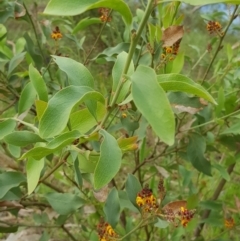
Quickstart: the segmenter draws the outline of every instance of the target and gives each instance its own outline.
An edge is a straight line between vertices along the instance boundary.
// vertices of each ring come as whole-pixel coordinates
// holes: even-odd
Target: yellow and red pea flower
[[[230,229],[234,227],[235,226],[235,222],[233,218],[231,217],[227,218],[224,220],[224,225],[225,227]]]
[[[188,210],[186,207],[186,201],[182,200],[183,201],[175,201],[168,204],[163,207],[163,213],[167,221],[168,221],[172,223],[177,227],[180,220],[180,222],[183,227],[186,227],[193,217],[196,211],[195,209],[192,210]],[[181,205],[182,204],[184,205]],[[179,206],[180,205],[182,206]]]
[[[56,42],[57,40],[62,38],[62,33],[60,31],[59,27],[57,26],[56,25],[55,30],[53,30],[51,34],[51,38],[55,40]]]
[[[156,199],[153,194],[151,189],[148,188],[148,186],[145,186],[138,194],[136,198],[136,202],[139,207],[141,208],[144,213],[147,213],[155,211],[158,209],[158,205]]]
[[[97,230],[99,238],[100,241],[111,241],[109,240],[113,241],[117,239],[118,237],[117,233],[115,232],[109,223],[105,222],[103,221],[105,220],[101,220],[97,227]]]
[[[99,8],[98,11],[101,15],[100,18],[101,21],[104,22],[110,22],[112,19],[111,15],[110,17],[109,15],[110,9],[106,8]]]
[[[208,32],[211,34],[215,32],[220,33],[220,32],[222,28],[221,24],[217,21],[210,21],[208,22],[206,27]]]

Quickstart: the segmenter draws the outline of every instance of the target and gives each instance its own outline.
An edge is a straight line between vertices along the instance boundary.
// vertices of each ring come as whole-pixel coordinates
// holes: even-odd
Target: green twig
[[[68,152],[63,159],[59,161],[50,171],[39,180],[39,184],[46,180],[49,176],[53,173],[61,166],[65,163],[70,154],[70,152]]]
[[[63,224],[62,226],[60,227],[64,230],[71,240],[76,241],[78,241],[78,238],[77,240]]]
[[[30,23],[32,26],[35,36],[39,50],[44,61],[44,56],[41,46],[37,32],[31,16],[28,10],[26,5],[25,4],[24,2],[23,5],[26,11],[26,13],[30,21]]]
[[[239,110],[236,110],[236,111],[229,114],[216,119],[212,120],[196,126],[194,126],[190,128],[183,131],[183,132],[186,131],[192,130],[198,128],[214,123],[219,120],[234,116],[235,115],[239,113],[240,112],[240,108]]]
[[[115,109],[115,105],[119,96],[121,90],[126,80],[126,76],[128,72],[129,67],[131,63],[134,52],[141,36],[141,34],[143,30],[147,23],[149,17],[154,7],[154,0],[149,0],[144,16],[142,19],[142,20],[136,33],[133,33],[131,38],[131,42],[127,59],[122,73],[120,82],[118,84],[117,88],[115,92],[108,108],[108,110],[101,123],[99,128],[103,127],[109,117],[114,109]]]
[[[206,78],[212,66],[214,61],[215,61],[216,57],[221,49],[223,40],[224,39],[229,28],[233,21],[236,17],[235,14],[239,6],[240,5],[236,5],[234,10],[228,23],[225,30],[222,35],[223,36],[220,36],[219,44],[218,45],[211,61],[210,64],[209,64],[207,69],[202,80],[203,83]]]
[[[107,23],[107,22],[108,21],[104,22],[96,39],[92,46],[92,47],[88,53],[85,60],[83,64],[86,65],[87,65],[88,61],[88,60],[96,45],[103,31],[103,30],[105,27]],[[113,10],[110,10],[108,15],[107,18],[110,16]]]

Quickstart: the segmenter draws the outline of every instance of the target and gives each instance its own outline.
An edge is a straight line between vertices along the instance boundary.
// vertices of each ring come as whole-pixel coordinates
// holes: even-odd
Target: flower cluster
[[[55,40],[56,42],[57,40],[62,38],[62,33],[60,31],[59,27],[57,26],[56,25],[55,30],[53,30],[51,34],[51,38]]]
[[[166,63],[166,61],[170,61],[174,59],[174,58],[178,53],[180,45],[182,39],[179,39],[179,40],[175,42],[172,46],[167,46],[163,48],[163,51],[161,55],[161,59],[165,61]]]
[[[97,230],[99,238],[100,241],[115,241],[118,237],[117,233],[115,232],[109,223],[105,222],[103,221],[105,220],[101,220],[97,227]]]
[[[215,32],[218,34],[222,35],[222,31],[221,33],[222,28],[221,24],[219,22],[215,21],[209,21],[207,24],[207,31],[211,34]]]
[[[147,185],[137,194],[136,201],[137,205],[139,206],[144,213],[147,213],[155,211],[158,209],[158,205],[156,201],[156,199],[153,194],[151,189],[149,189]]]
[[[99,10],[98,10],[100,14],[101,14],[100,19],[102,22],[110,22],[112,19],[112,17],[108,15],[110,15],[110,9],[106,8],[99,8]]]
[[[225,227],[230,229],[234,227],[235,223],[234,219],[231,217],[227,218],[224,220],[224,223]]]
[[[166,220],[170,222],[174,223],[175,226],[178,226],[178,222],[180,221],[182,226],[185,227],[186,227],[189,222],[190,222],[194,215],[196,211],[195,209],[191,210],[186,209],[186,208],[182,206],[179,208],[175,208],[177,209],[171,208],[164,208],[163,210]],[[176,202],[174,202],[170,204],[174,204]],[[178,202],[177,200],[176,203]]]

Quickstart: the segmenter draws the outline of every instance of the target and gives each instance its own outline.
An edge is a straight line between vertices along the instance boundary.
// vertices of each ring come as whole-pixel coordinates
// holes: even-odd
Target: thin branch
[[[202,80],[202,82],[205,80],[212,66],[214,61],[215,61],[216,57],[221,49],[223,40],[224,39],[229,28],[233,21],[236,17],[236,15],[235,14],[239,6],[240,5],[236,5],[234,10],[229,21],[227,26],[224,32],[223,31],[223,35],[220,38],[220,40],[213,57],[206,71]]]
[[[53,173],[61,166],[65,163],[70,154],[70,152],[68,152],[65,157],[56,164],[50,171],[39,180],[39,184],[46,180],[49,176]]]
[[[76,241],[78,241],[78,238],[77,240],[63,224],[62,226],[60,227],[64,230],[71,240]]]
[[[226,182],[226,180],[222,178],[217,187],[211,199],[209,200],[217,200]],[[200,234],[203,228],[205,223],[200,223],[196,229],[195,228],[194,236],[197,238]],[[201,219],[204,220],[208,218],[211,212],[211,210],[205,210],[205,211],[202,216]],[[236,164],[237,163],[234,163],[229,166],[227,171],[229,175],[232,173]]]
[[[100,37],[103,31],[103,30],[105,27],[107,23],[107,22],[108,21],[104,22],[96,39],[92,46],[92,47],[88,53],[85,60],[83,64],[86,65],[87,65],[88,61],[88,60],[96,45],[99,40]],[[111,14],[113,10],[110,10],[107,17],[108,18]]]

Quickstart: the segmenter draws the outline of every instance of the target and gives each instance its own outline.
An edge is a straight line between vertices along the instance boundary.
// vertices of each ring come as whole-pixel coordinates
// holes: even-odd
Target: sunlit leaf
[[[121,164],[122,153],[115,138],[103,129],[98,132],[104,137],[104,139],[100,148],[100,157],[95,170],[94,173],[94,187],[95,189],[99,189],[101,188],[110,182],[112,178],[116,175],[120,168]]]
[[[170,104],[164,91],[158,84],[156,75],[153,69],[145,66],[139,66],[136,71],[131,77],[132,81],[132,94],[134,102],[139,110],[148,121],[157,135],[159,136],[161,140],[171,146],[174,142],[175,128],[175,122],[173,113]]]

